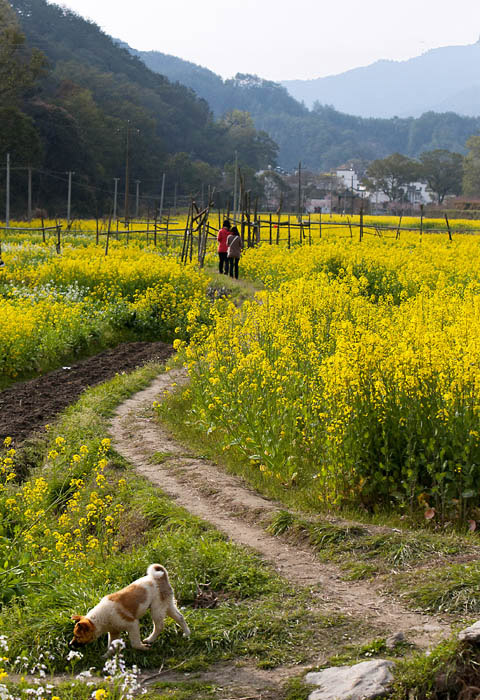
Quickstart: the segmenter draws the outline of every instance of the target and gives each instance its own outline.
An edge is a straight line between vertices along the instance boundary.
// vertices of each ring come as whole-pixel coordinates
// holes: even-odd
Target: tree
[[[44,70],[46,63],[45,58],[39,50],[33,49],[30,53],[25,46],[25,38],[18,26],[15,14],[6,0],[0,0],[0,98],[3,104],[9,101],[15,101],[34,85],[36,80]]]
[[[461,154],[452,152],[444,149],[437,149],[432,151],[423,152],[419,157],[421,164],[421,177],[427,184],[431,192],[435,194],[439,205],[443,203],[444,199],[447,194],[460,194],[462,190],[463,162],[464,158]]]
[[[237,150],[239,162],[252,168],[258,170],[276,164],[278,147],[276,143],[272,140],[265,131],[256,131],[253,120],[249,113],[238,110],[233,110],[225,115],[221,123],[226,131],[227,142],[230,144],[230,148],[232,155]]]
[[[401,201],[405,195],[405,186],[417,180],[419,176],[419,163],[398,153],[395,153],[385,158],[373,161],[367,169],[367,176],[363,182],[367,188],[376,191],[381,191],[389,197],[390,201]]]
[[[465,157],[464,161],[463,194],[469,197],[475,197],[480,195],[480,134],[471,137],[466,144],[469,149],[469,151]]]

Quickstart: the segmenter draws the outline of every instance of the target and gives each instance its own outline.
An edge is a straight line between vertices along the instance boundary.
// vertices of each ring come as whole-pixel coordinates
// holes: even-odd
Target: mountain
[[[252,115],[256,127],[267,132],[279,146],[279,164],[288,169],[294,168],[300,160],[306,168],[325,170],[355,159],[366,161],[384,157],[396,151],[413,158],[426,150],[443,149],[466,153],[465,144],[469,137],[480,130],[480,118],[460,116],[449,110],[449,105],[440,101],[441,91],[432,95],[432,100],[436,99],[440,113],[429,111],[416,118],[411,117],[369,118],[344,113],[333,107],[319,104],[310,110],[291,96],[283,85],[254,76],[239,74],[234,78],[225,81],[210,70],[157,51],[142,52],[134,51],[150,68],[186,85],[207,101],[217,116],[232,108],[247,111]],[[465,88],[464,93],[458,93],[461,88],[460,82],[457,87],[457,100],[465,104],[474,99],[473,89]],[[379,71],[388,71],[391,62],[380,62]],[[378,101],[385,110],[386,99],[383,95]],[[401,89],[393,84],[389,89],[392,94]],[[470,75],[474,75],[478,64],[470,66]],[[352,77],[350,88],[355,94],[356,84]],[[357,89],[357,98],[361,106],[361,90]],[[473,52],[478,51],[479,45],[474,45]],[[368,69],[349,72],[356,74]],[[420,90],[418,100],[424,99]],[[428,74],[424,71],[424,81]],[[464,83],[469,84],[470,77]]]
[[[176,57],[156,51],[138,51],[130,49],[134,55],[140,58],[151,70],[167,76],[169,80],[180,83],[194,90],[196,94],[205,99],[216,116],[220,116],[233,109],[237,109],[259,115],[263,110],[274,111],[295,115],[305,115],[308,110],[296,100],[289,95],[288,91],[277,83],[247,74],[237,74],[235,78],[224,80],[219,76],[208,69]],[[124,43],[120,45],[127,47]]]
[[[480,116],[480,42],[471,45],[442,47],[428,51],[422,55],[405,61],[378,61],[368,66],[350,70],[340,74],[311,80],[290,80],[280,82],[293,97],[311,107],[317,102],[330,105],[340,111],[366,117],[418,116],[427,111],[453,111],[466,116]]]

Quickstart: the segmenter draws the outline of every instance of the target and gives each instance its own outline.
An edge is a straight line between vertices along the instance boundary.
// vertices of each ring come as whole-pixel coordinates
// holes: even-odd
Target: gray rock
[[[387,649],[392,650],[393,650],[398,643],[405,642],[405,637],[404,632],[400,631],[396,633],[391,635],[387,638],[385,642]]]
[[[309,700],[364,700],[387,694],[388,686],[393,681],[393,676],[390,670],[394,663],[383,660],[371,660],[351,666],[332,667],[319,672],[308,673],[305,678],[306,683],[319,686],[319,690],[314,690],[309,696]]]
[[[463,630],[459,633],[458,638],[461,641],[474,642],[480,642],[480,620],[475,623],[467,628]]]

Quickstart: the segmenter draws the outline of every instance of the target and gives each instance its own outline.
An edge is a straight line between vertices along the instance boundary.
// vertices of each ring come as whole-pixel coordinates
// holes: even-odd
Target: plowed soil
[[[75,401],[85,389],[108,380],[118,373],[132,370],[150,361],[164,362],[172,352],[171,346],[161,342],[132,342],[122,344],[113,349],[108,350],[70,366],[58,369],[31,380],[17,383],[0,392],[0,441],[9,436],[13,437],[17,445],[34,432],[41,429],[60,412]]]

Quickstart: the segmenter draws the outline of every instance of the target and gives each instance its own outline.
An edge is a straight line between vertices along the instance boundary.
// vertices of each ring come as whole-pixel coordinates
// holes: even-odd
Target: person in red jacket
[[[228,248],[227,239],[230,233],[231,224],[229,220],[225,219],[223,223],[223,227],[219,231],[217,236],[218,246],[217,250],[219,257],[219,273],[229,275],[229,266],[227,258],[227,254]]]

